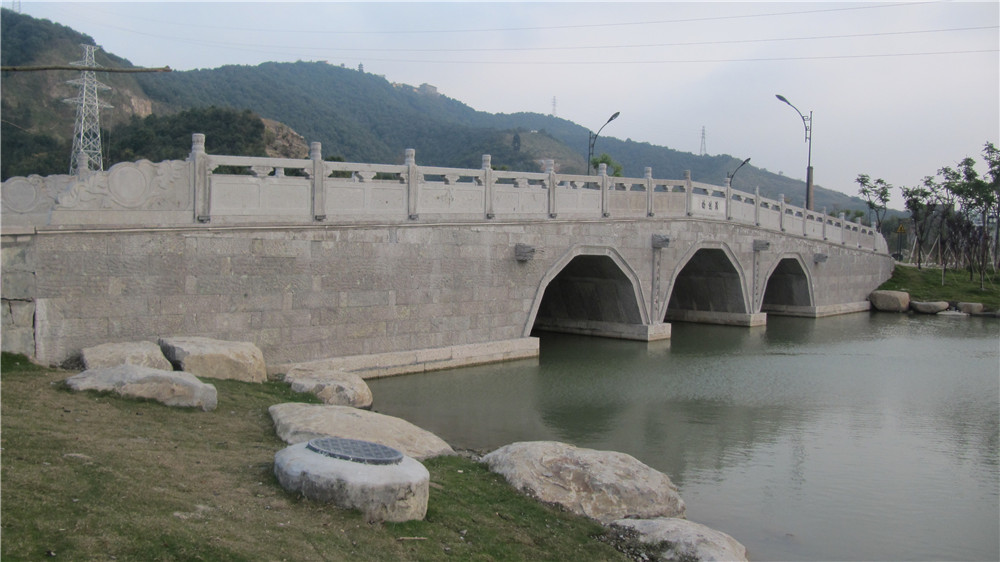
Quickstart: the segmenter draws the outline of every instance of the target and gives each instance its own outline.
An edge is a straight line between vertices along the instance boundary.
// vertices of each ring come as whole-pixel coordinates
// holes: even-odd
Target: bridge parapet
[[[821,212],[810,211],[752,193],[692,180],[689,173],[682,179],[655,179],[649,167],[642,178],[609,177],[604,164],[594,176],[556,173],[550,160],[544,172],[493,171],[489,155],[484,155],[481,169],[463,169],[417,165],[414,150],[407,149],[403,164],[323,162],[319,143],[312,143],[309,159],[253,157],[206,154],[203,135],[195,134],[188,160],[155,163],[145,160],[116,164],[106,171],[75,175],[13,177],[2,183],[2,221],[4,233],[72,227],[176,227],[197,225],[332,224],[479,221],[639,219],[649,217],[727,221],[883,253],[887,252],[886,240],[872,228]]]

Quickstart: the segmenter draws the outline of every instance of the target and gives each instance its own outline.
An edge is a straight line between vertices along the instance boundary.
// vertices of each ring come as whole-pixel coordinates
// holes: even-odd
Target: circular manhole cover
[[[323,437],[310,440],[307,444],[307,449],[329,457],[359,463],[375,465],[399,464],[404,456],[400,451],[390,447],[375,443],[359,440],[335,437]]]

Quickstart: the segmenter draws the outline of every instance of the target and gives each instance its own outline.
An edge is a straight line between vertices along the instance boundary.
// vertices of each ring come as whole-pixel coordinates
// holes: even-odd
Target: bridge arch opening
[[[768,278],[762,300],[762,311],[780,312],[786,307],[808,307],[813,306],[813,302],[808,275],[800,260],[794,257],[785,257],[780,260]]]
[[[724,248],[699,248],[687,261],[674,278],[663,321],[680,321],[749,326],[765,324],[765,315],[753,314],[747,300],[744,279],[733,258]]]
[[[631,339],[647,339],[646,318],[644,314],[637,280],[630,270],[626,271],[618,261],[606,254],[580,254],[573,257],[552,276],[545,286],[532,323],[531,331],[548,331]]]

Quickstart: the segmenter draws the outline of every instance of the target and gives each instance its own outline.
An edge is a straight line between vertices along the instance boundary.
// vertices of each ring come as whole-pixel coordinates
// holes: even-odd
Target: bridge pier
[[[758,313],[721,312],[688,310],[670,310],[667,315],[667,319],[672,321],[750,327],[762,326],[766,325],[767,314],[762,312]]]
[[[850,303],[822,306],[803,306],[781,305],[772,304],[763,306],[763,311],[770,315],[795,317],[816,318],[859,312],[864,312],[870,310],[870,302],[866,300],[854,303]]]
[[[641,341],[656,341],[669,339],[671,335],[671,325],[667,323],[659,323],[650,325],[595,321],[584,321],[562,320],[557,323],[550,323],[540,320],[535,323],[534,330],[621,339]]]

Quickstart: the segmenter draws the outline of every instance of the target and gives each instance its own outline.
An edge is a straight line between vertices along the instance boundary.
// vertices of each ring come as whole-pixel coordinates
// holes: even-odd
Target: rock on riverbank
[[[729,535],[706,526],[683,519],[673,518],[658,518],[654,519],[623,519],[615,521],[613,525],[633,529],[638,532],[640,542],[651,545],[657,545],[661,550],[657,553],[661,560],[683,562],[695,561],[714,562],[744,562],[748,560],[745,546]]]
[[[439,437],[402,419],[345,406],[295,403],[275,404],[269,408],[278,437],[288,443],[293,444],[324,436],[338,437],[368,441],[394,448],[418,460],[444,455],[455,455],[455,451]]]
[[[166,371],[135,365],[121,365],[115,367],[90,369],[68,378],[66,382],[69,388],[76,391],[91,390],[113,392],[123,396],[155,400],[169,406],[186,407],[196,407],[206,411],[214,410],[217,405],[217,393],[214,385],[203,383],[190,373],[179,371]]]
[[[502,475],[517,489],[541,501],[560,505],[572,512],[594,519],[604,524],[623,518],[685,517],[685,504],[667,475],[653,469],[627,454],[613,451],[598,451],[550,441],[512,443],[485,455],[482,460],[491,471]]]
[[[994,312],[984,312],[984,305],[980,303],[937,301],[912,301],[909,293],[904,291],[878,290],[871,292],[868,299],[875,310],[885,312],[915,312],[921,314],[937,314],[948,313],[958,316],[964,315],[1000,317],[1000,311]]]

